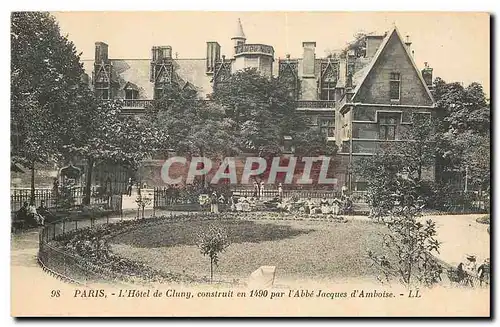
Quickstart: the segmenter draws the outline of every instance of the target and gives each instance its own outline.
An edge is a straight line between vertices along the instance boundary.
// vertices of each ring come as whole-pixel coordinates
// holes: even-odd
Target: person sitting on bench
[[[21,229],[24,225],[25,224],[29,223],[28,206],[28,202],[24,202],[22,207],[18,210],[15,216],[14,224],[16,228],[19,227],[21,227]]]
[[[44,221],[52,215],[45,204],[45,201],[43,200],[41,200],[40,206],[36,209],[38,214],[42,216]]]
[[[33,201],[28,208],[28,214],[31,220],[34,220],[38,226],[43,226],[44,224],[44,217],[39,214],[38,213],[34,203]]]

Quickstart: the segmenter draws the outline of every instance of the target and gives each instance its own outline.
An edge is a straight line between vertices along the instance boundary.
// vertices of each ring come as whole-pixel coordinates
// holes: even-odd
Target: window
[[[138,99],[139,92],[136,90],[131,89],[127,89],[126,91],[125,89],[125,99],[131,99],[129,100]]]
[[[393,100],[399,101],[400,99],[401,84],[401,80],[400,73],[391,73],[390,76],[390,99]]]
[[[335,89],[336,83],[334,82],[323,82],[321,86],[321,90],[320,99],[322,100],[326,100],[331,101],[335,100]]]
[[[384,140],[395,140],[396,130],[399,119],[399,116],[395,115],[387,115],[379,114],[378,122],[379,126],[379,139]]]
[[[322,119],[318,119],[319,123],[320,132],[327,137],[335,137],[335,120],[332,118],[320,118]]]

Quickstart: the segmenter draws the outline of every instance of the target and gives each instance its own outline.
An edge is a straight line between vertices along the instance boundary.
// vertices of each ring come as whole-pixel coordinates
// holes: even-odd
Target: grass
[[[287,279],[325,279],[374,278],[376,271],[371,267],[366,257],[367,250],[381,251],[381,234],[386,228],[382,225],[360,221],[353,221],[343,223],[296,221],[290,222],[258,222],[237,220],[215,222],[225,227],[231,241],[229,248],[221,255],[219,264],[215,271],[215,276],[222,279],[247,278],[254,270],[264,265],[273,265],[277,267],[277,277]],[[195,244],[197,232],[214,222],[204,221],[195,221],[187,223],[168,223],[146,227],[124,234],[119,235],[111,240],[113,252],[126,258],[141,262],[160,270],[205,276],[209,274],[209,259],[202,256]]]

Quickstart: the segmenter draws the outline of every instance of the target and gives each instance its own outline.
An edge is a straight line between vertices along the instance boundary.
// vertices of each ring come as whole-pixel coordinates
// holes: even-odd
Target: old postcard
[[[188,12],[11,12],[11,192],[11,315],[17,317],[109,316],[212,317],[490,317],[490,17],[488,13],[468,12]]]

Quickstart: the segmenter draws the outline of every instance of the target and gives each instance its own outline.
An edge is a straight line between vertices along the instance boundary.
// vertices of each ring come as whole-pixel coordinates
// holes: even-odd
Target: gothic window
[[[159,64],[153,67],[154,71],[154,82],[155,86],[154,91],[154,99],[161,99],[163,96],[165,87],[172,84],[174,82],[173,65],[169,62]]]
[[[379,132],[379,140],[396,140],[396,130],[400,120],[400,115],[396,114],[385,113],[381,113],[378,118]]]
[[[390,73],[390,99],[393,100],[400,100],[401,86],[401,78],[400,73],[392,72],[394,73]]]
[[[95,94],[97,98],[106,100],[110,98],[110,72],[106,68],[110,69],[109,66],[103,65],[96,65],[94,69],[96,73],[94,81],[94,88]]]
[[[319,118],[318,121],[321,134],[325,135],[327,137],[334,137],[335,135],[335,122],[334,118]]]
[[[290,96],[295,99],[299,98],[298,97],[298,76],[297,78],[298,70],[298,62],[295,60],[288,60],[284,61],[280,61],[279,66],[279,79],[285,83],[288,87]]]
[[[321,69],[320,92],[320,100],[335,101],[335,90],[337,82],[338,76],[338,62],[332,62],[329,58],[328,62],[321,63]]]
[[[225,84],[223,83],[227,83],[231,75],[231,69],[230,62],[226,62],[222,61],[217,63],[216,62],[216,67],[214,76],[213,80],[214,84],[214,86],[219,86]]]

